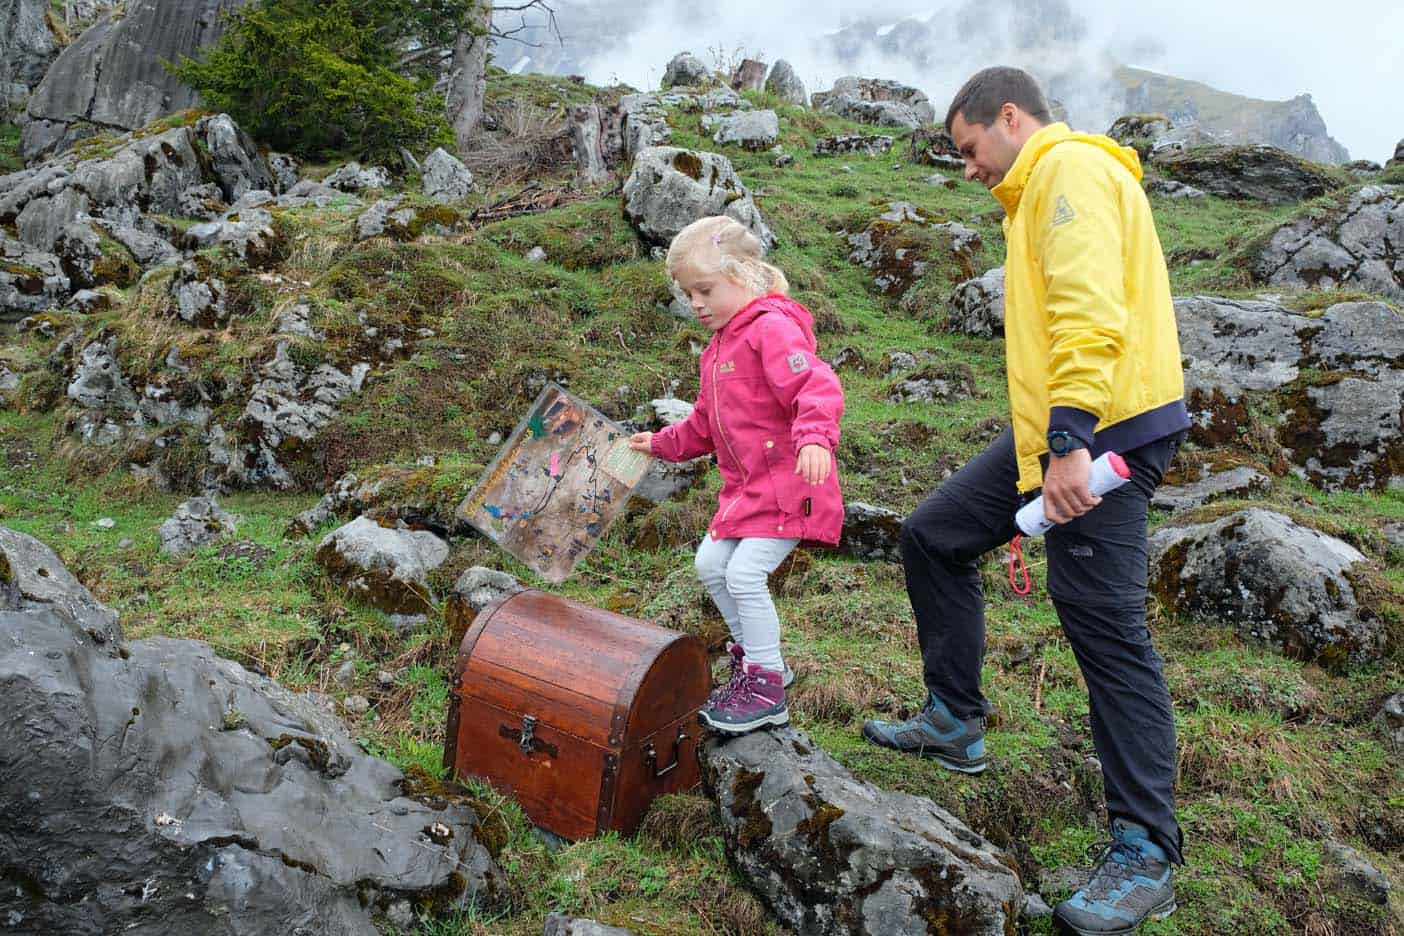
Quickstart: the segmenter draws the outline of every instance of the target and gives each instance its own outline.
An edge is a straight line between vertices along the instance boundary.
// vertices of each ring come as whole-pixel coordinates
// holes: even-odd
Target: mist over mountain
[[[939,110],[969,74],[989,64],[1014,64],[1035,73],[1080,129],[1103,131],[1119,115],[1153,102],[1190,120],[1229,142],[1270,142],[1313,159],[1339,162],[1353,156],[1384,161],[1404,129],[1404,110],[1391,95],[1384,114],[1365,101],[1371,86],[1404,82],[1404,65],[1387,38],[1393,26],[1404,31],[1404,9],[1378,0],[1347,0],[1350,15],[1325,23],[1295,2],[1225,5],[1207,0],[1148,0],[1134,9],[1105,0],[959,0],[929,3],[868,3],[860,8],[835,0],[759,5],[737,0],[640,6],[618,0],[555,2],[560,41],[534,20],[522,35],[535,45],[503,42],[496,63],[508,70],[584,75],[594,83],[624,82],[639,88],[655,88],[669,57],[689,49],[710,65],[727,65],[746,55],[768,61],[789,60],[811,91],[828,89],[836,78],[850,74],[896,79],[923,89]],[[1123,68],[1129,66],[1166,80],[1129,88]],[[1350,25],[1352,19],[1375,24],[1367,32]]]

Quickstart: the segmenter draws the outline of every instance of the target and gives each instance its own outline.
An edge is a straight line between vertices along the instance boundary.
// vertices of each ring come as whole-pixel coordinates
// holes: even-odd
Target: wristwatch
[[[1047,438],[1049,450],[1053,456],[1062,457],[1077,449],[1087,448],[1084,442],[1065,430],[1048,431]]]

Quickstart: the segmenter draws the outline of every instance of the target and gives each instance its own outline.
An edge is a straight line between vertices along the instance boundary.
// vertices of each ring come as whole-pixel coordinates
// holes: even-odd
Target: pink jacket
[[[817,357],[810,312],[785,295],[771,294],[755,299],[715,334],[702,355],[700,393],[691,417],[652,436],[651,454],[669,461],[682,461],[715,451],[723,480],[719,508],[708,529],[714,539],[750,537],[793,538],[832,545],[838,542],[845,514],[835,463],[825,483],[811,487],[795,470],[798,449],[812,442],[834,452],[840,437],[839,424],[844,405],[842,389],[833,370]]]

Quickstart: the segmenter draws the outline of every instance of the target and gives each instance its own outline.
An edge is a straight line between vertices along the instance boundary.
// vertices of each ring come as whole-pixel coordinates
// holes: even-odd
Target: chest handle
[[[500,724],[499,729],[500,736],[510,739],[515,738],[518,746],[524,755],[528,756],[537,751],[541,751],[549,757],[557,757],[559,748],[536,737],[534,733],[538,719],[534,716],[524,715],[521,726],[519,731],[508,724]]]
[[[658,756],[654,745],[651,741],[646,747],[644,753],[649,770],[653,772],[654,778],[661,778],[678,767],[680,762],[684,742],[690,737],[684,728],[679,727],[675,741],[675,750],[673,762],[661,769],[657,767]]]

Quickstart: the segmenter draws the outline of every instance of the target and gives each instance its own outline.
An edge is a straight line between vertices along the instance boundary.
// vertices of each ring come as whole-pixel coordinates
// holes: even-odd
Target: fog
[[[896,79],[923,89],[940,112],[966,76],[987,64],[1017,64],[1044,75],[1060,73],[1059,94],[1084,129],[1103,130],[1117,106],[1108,100],[1104,79],[1114,64],[1127,64],[1205,83],[1224,91],[1276,101],[1310,92],[1331,134],[1356,157],[1385,162],[1404,133],[1404,5],[1395,0],[1345,0],[1329,5],[1301,0],[1142,0],[1135,4],[1105,0],[935,0],[925,3],[865,2],[830,0],[720,0],[653,4],[644,9],[615,0],[590,0],[561,10],[562,31],[573,61],[595,84],[622,81],[640,88],[656,88],[669,57],[689,49],[711,67],[747,55],[769,62],[788,59],[812,92],[826,89],[844,73]],[[900,25],[880,37],[865,27],[866,42],[855,63],[842,63],[833,47],[832,36],[861,17],[868,27],[915,19],[923,55],[896,47],[913,28]],[[503,48],[498,56],[508,66],[517,53]]]

